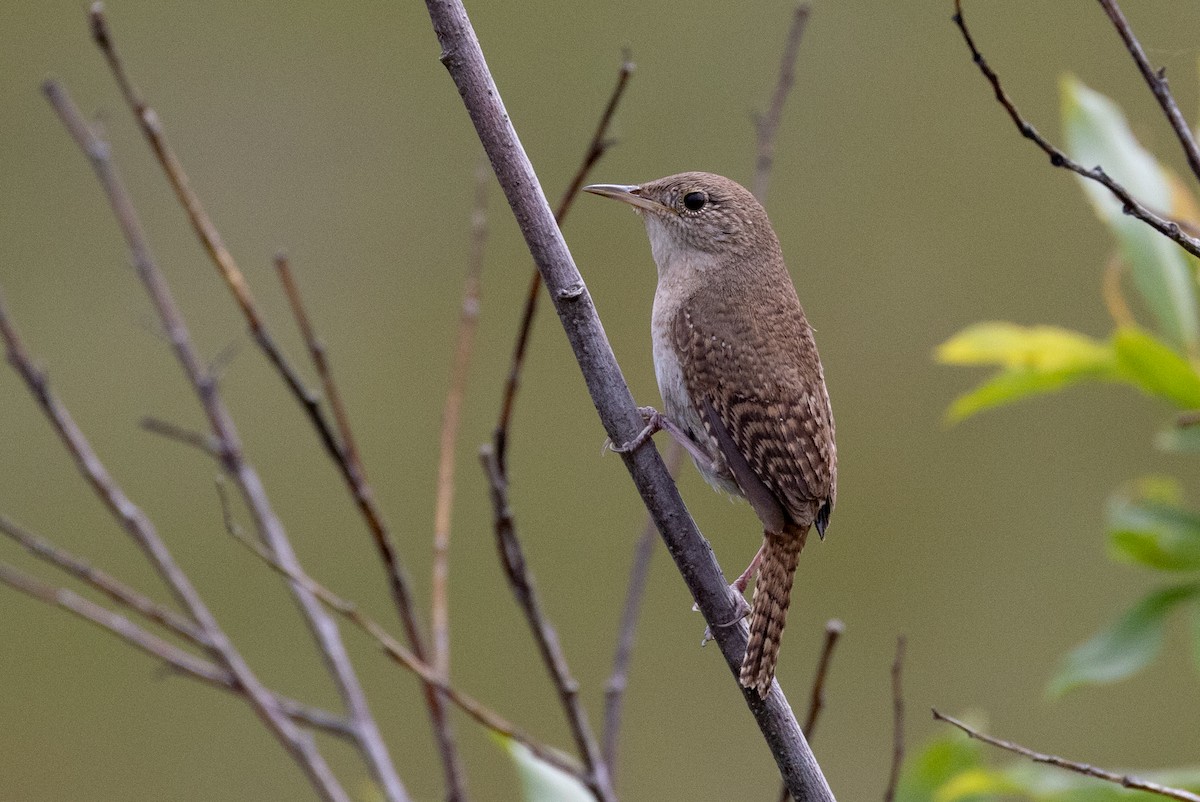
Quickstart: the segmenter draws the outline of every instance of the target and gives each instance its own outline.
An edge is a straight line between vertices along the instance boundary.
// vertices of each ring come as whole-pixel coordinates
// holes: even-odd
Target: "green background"
[[[1102,502],[1122,482],[1152,471],[1198,478],[1190,460],[1155,453],[1150,440],[1169,412],[1123,388],[1094,387],[993,412],[948,429],[944,408],[978,376],[932,363],[934,345],[976,319],[1053,322],[1102,337],[1110,328],[1098,286],[1113,245],[1073,181],[1016,134],[975,69],[950,19],[950,2],[817,3],[801,52],[796,87],[783,120],[768,207],[820,345],[838,425],[841,493],[828,538],[803,554],[778,676],[801,714],[825,620],[846,621],[814,750],[841,800],[874,799],[884,786],[892,742],[888,674],[897,633],[909,637],[905,682],[910,745],[937,731],[926,710],[984,711],[993,732],[1097,764],[1148,768],[1196,761],[1200,706],[1181,627],[1172,626],[1164,660],[1126,684],[1047,701],[1043,688],[1064,654],[1138,598],[1151,579],[1105,558]],[[466,258],[473,175],[480,151],[420,3],[120,2],[108,6],[117,41],[284,345],[299,363],[302,353],[269,263],[276,250],[287,250],[341,381],[372,480],[422,599],[427,600],[437,436]],[[83,3],[0,4],[0,285],[31,349],[117,479],[151,516],[259,674],[277,689],[332,707],[337,699],[279,581],[224,534],[209,460],[137,428],[147,413],[198,429],[204,421],[157,331],[98,186],[37,90],[43,77],[58,76],[107,134],[202,352],[225,363],[222,385],[248,448],[310,572],[393,625],[371,546],[323,453],[260,355],[199,248],[88,38]],[[619,141],[592,180],[628,183],[695,168],[751,179],[754,111],[767,105],[790,12],[788,3],[474,3],[468,6],[508,109],[549,195],[556,198],[577,164],[628,45],[638,68],[613,130]],[[310,793],[299,772],[240,700],[181,679],[97,629],[0,589],[0,800],[301,799]],[[603,434],[553,314],[540,316],[512,440],[513,503],[529,559],[593,718],[597,723],[631,551],[644,514],[619,459],[598,457]],[[546,740],[569,745],[561,714],[496,562],[484,485],[474,454],[493,424],[530,263],[510,214],[493,187],[481,325],[460,447],[451,577],[454,682]],[[632,673],[619,778],[626,799],[772,799],[774,767],[717,651],[697,648],[703,625],[661,547],[656,554]],[[978,41],[1029,118],[1057,139],[1057,77],[1066,70],[1123,103],[1142,142],[1178,167],[1176,144],[1099,7],[1080,0],[967,5]],[[159,597],[161,587],[85,486],[14,374],[0,372],[0,510]],[[637,399],[657,404],[647,329],[655,275],[641,226],[626,208],[588,196],[580,199],[564,231]],[[416,683],[350,630],[345,633],[413,799],[437,800],[440,780]],[[1194,118],[1200,5],[1156,0],[1127,9],[1155,64],[1166,66],[1185,113]],[[680,489],[729,574],[740,570],[759,543],[754,514],[710,492],[689,466]],[[513,799],[513,770],[479,727],[457,718],[474,799]],[[353,793],[366,795],[365,774],[345,746],[322,741]],[[0,544],[0,559],[56,579],[12,544]]]

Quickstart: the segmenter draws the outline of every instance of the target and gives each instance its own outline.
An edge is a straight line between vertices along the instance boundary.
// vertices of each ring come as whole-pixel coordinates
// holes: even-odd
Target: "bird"
[[[642,446],[657,430],[666,430],[687,448],[701,474],[715,489],[747,499],[763,526],[763,543],[747,570],[733,585],[742,594],[752,574],[757,572],[750,614],[748,646],[739,673],[739,684],[766,699],[772,686],[797,563],[811,527],[823,538],[836,500],[837,460],[834,422],[822,366],[813,335],[767,213],[752,193],[731,179],[705,172],[686,172],[635,185],[592,184],[585,191],[627,203],[643,218],[658,275],[651,322],[654,370],[665,409],[641,408],[647,424],[638,436],[613,448],[624,452]]]

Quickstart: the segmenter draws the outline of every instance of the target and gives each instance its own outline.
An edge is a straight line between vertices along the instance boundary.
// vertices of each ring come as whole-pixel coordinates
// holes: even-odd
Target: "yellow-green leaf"
[[[1185,410],[1200,407],[1200,376],[1190,362],[1148,332],[1132,327],[1123,327],[1114,336],[1114,350],[1117,356],[1120,373],[1125,380],[1149,394],[1163,398]]]
[[[1080,183],[1098,216],[1114,233],[1135,284],[1167,340],[1188,353],[1195,353],[1200,342],[1200,327],[1194,274],[1183,250],[1137,219],[1125,214],[1121,204],[1102,184],[1079,177]],[[1061,79],[1061,96],[1066,152],[1087,169],[1098,165],[1147,207],[1161,213],[1174,214],[1176,205],[1182,205],[1173,190],[1171,176],[1134,137],[1120,109],[1108,98],[1069,76]]]

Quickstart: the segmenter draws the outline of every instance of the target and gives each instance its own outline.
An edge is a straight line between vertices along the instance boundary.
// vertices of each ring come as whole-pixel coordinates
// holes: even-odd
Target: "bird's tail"
[[[780,533],[765,532],[764,551],[755,585],[749,629],[749,641],[740,672],[740,682],[743,687],[754,688],[762,699],[767,697],[773,678],[788,608],[795,570],[808,533],[808,529],[789,525]]]

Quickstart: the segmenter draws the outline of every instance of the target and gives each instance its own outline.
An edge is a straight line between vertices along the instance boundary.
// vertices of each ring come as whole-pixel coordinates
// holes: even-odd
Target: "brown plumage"
[[[772,681],[798,556],[812,525],[823,535],[836,498],[836,454],[833,419],[816,345],[765,210],[747,190],[729,179],[706,173],[684,173],[637,186],[595,185],[588,190],[633,204],[644,217],[659,275],[652,321],[656,373],[667,416],[692,443],[698,468],[714,487],[746,497],[764,525],[764,542],[751,612],[749,645],[739,681],[765,697]]]

